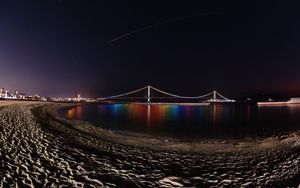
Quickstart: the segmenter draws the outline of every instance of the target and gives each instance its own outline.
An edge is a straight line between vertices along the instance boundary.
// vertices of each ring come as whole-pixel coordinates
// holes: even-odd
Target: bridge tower
[[[213,91],[213,97],[212,101],[216,101],[217,93],[216,91]]]
[[[151,101],[151,86],[148,85],[147,88],[147,102],[150,103]]]

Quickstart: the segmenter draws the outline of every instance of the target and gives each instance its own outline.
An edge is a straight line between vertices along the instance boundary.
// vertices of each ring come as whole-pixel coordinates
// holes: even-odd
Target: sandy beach
[[[298,133],[269,138],[241,140],[204,140],[200,142],[187,142],[166,138],[154,138],[148,135],[130,134],[120,133],[101,129],[83,122],[70,121],[59,116],[57,109],[71,105],[62,103],[13,101],[0,101],[0,158],[1,162],[0,181],[0,187],[16,186],[21,187],[121,187],[298,187],[300,180],[300,138]]]

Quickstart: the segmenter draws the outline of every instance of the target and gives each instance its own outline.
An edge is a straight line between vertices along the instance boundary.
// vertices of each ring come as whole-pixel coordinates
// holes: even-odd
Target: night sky
[[[7,0],[0,0],[0,87],[11,89],[17,88],[27,93],[51,96],[74,96],[79,92],[84,96],[98,97],[115,94],[139,88],[149,84],[161,89],[175,93],[189,96],[200,95],[216,89],[228,97],[234,97],[265,92],[282,92],[287,94],[300,91],[300,6],[294,1],[285,2],[269,1],[264,3],[260,1],[206,1],[202,3],[198,1],[138,1],[48,0],[25,1]],[[154,26],[140,31],[116,41],[109,43],[112,39],[154,24]],[[169,22],[165,20],[174,20]]]

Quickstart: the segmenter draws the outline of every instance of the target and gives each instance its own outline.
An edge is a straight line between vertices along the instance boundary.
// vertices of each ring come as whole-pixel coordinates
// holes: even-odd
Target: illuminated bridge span
[[[152,99],[158,100],[161,99],[172,99],[191,100],[195,100],[205,102],[235,102],[235,100],[229,99],[225,97],[216,91],[213,91],[207,94],[199,96],[183,96],[170,93],[159,89],[152,86],[147,86],[136,90],[112,96],[100,98],[97,99],[100,100],[111,100],[115,99],[119,100],[134,99],[143,99],[148,101],[146,102],[151,102]],[[142,96],[136,94],[140,94],[143,93],[145,94]]]

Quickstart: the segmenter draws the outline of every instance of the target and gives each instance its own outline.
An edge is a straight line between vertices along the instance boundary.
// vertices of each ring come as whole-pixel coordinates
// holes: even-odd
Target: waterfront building
[[[26,94],[18,92],[20,91],[18,90],[14,90],[12,91],[4,89],[6,88],[1,88],[0,91],[0,98],[5,99],[24,99],[26,98]]]

